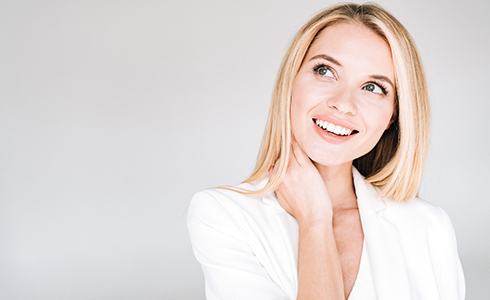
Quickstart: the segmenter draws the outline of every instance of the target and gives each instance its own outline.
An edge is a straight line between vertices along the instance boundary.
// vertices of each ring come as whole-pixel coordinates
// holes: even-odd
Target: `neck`
[[[340,165],[324,165],[314,162],[314,164],[317,168],[324,182],[330,197],[333,211],[335,212],[347,209],[357,208],[357,200],[354,187],[352,171],[352,161],[350,161]]]

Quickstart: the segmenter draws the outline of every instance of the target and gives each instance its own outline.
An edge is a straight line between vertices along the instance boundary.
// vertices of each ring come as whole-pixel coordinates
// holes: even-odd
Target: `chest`
[[[342,269],[342,274],[344,285],[344,290],[347,298],[354,285],[359,269],[362,251],[364,236],[361,222],[358,211],[356,210],[340,214],[334,217],[333,224],[335,239],[341,265]]]

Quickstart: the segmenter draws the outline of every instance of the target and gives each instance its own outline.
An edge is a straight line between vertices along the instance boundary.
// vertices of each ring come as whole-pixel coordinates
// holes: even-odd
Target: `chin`
[[[305,152],[310,159],[317,164],[319,164],[325,166],[336,166],[341,165],[352,162],[354,158],[348,157],[343,156],[345,155],[339,155],[334,153],[322,152],[318,148],[316,149],[311,149],[309,150],[305,149]]]

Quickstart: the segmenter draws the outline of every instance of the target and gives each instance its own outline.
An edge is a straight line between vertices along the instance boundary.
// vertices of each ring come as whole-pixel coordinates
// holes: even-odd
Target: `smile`
[[[318,124],[316,119],[313,119],[312,128],[322,139],[330,144],[338,144],[346,142],[353,138],[358,131],[340,127],[341,128],[335,128],[329,130],[328,122],[325,130],[322,126],[326,125],[322,122],[318,122]],[[336,126],[338,125],[333,125]]]
[[[321,120],[316,119],[312,119],[315,124],[320,128],[328,132],[338,136],[349,136],[358,133],[358,131],[354,129],[350,129]]]

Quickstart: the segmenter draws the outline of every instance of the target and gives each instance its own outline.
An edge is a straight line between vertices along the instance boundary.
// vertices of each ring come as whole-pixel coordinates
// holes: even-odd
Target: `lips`
[[[350,130],[350,133],[347,135],[353,135],[358,133],[359,131],[355,129],[352,128],[352,126],[345,126],[341,124],[328,121],[320,119],[321,120],[330,124],[334,125],[338,126],[337,125],[343,128]],[[315,118],[312,119],[312,120],[315,125],[320,127],[317,123],[317,119]],[[328,131],[324,128],[321,128],[326,131]],[[332,132],[332,134],[336,134],[334,133]]]
[[[320,137],[325,141],[330,144],[341,144],[350,140],[353,139],[355,134],[351,133],[350,135],[338,135],[322,128],[315,123],[317,122],[313,122],[311,125],[314,132],[316,132],[318,135]]]
[[[340,119],[335,117],[328,114],[320,114],[313,116],[313,121],[320,120],[325,121],[329,123],[343,127],[358,132],[356,129],[357,126],[346,120]]]

